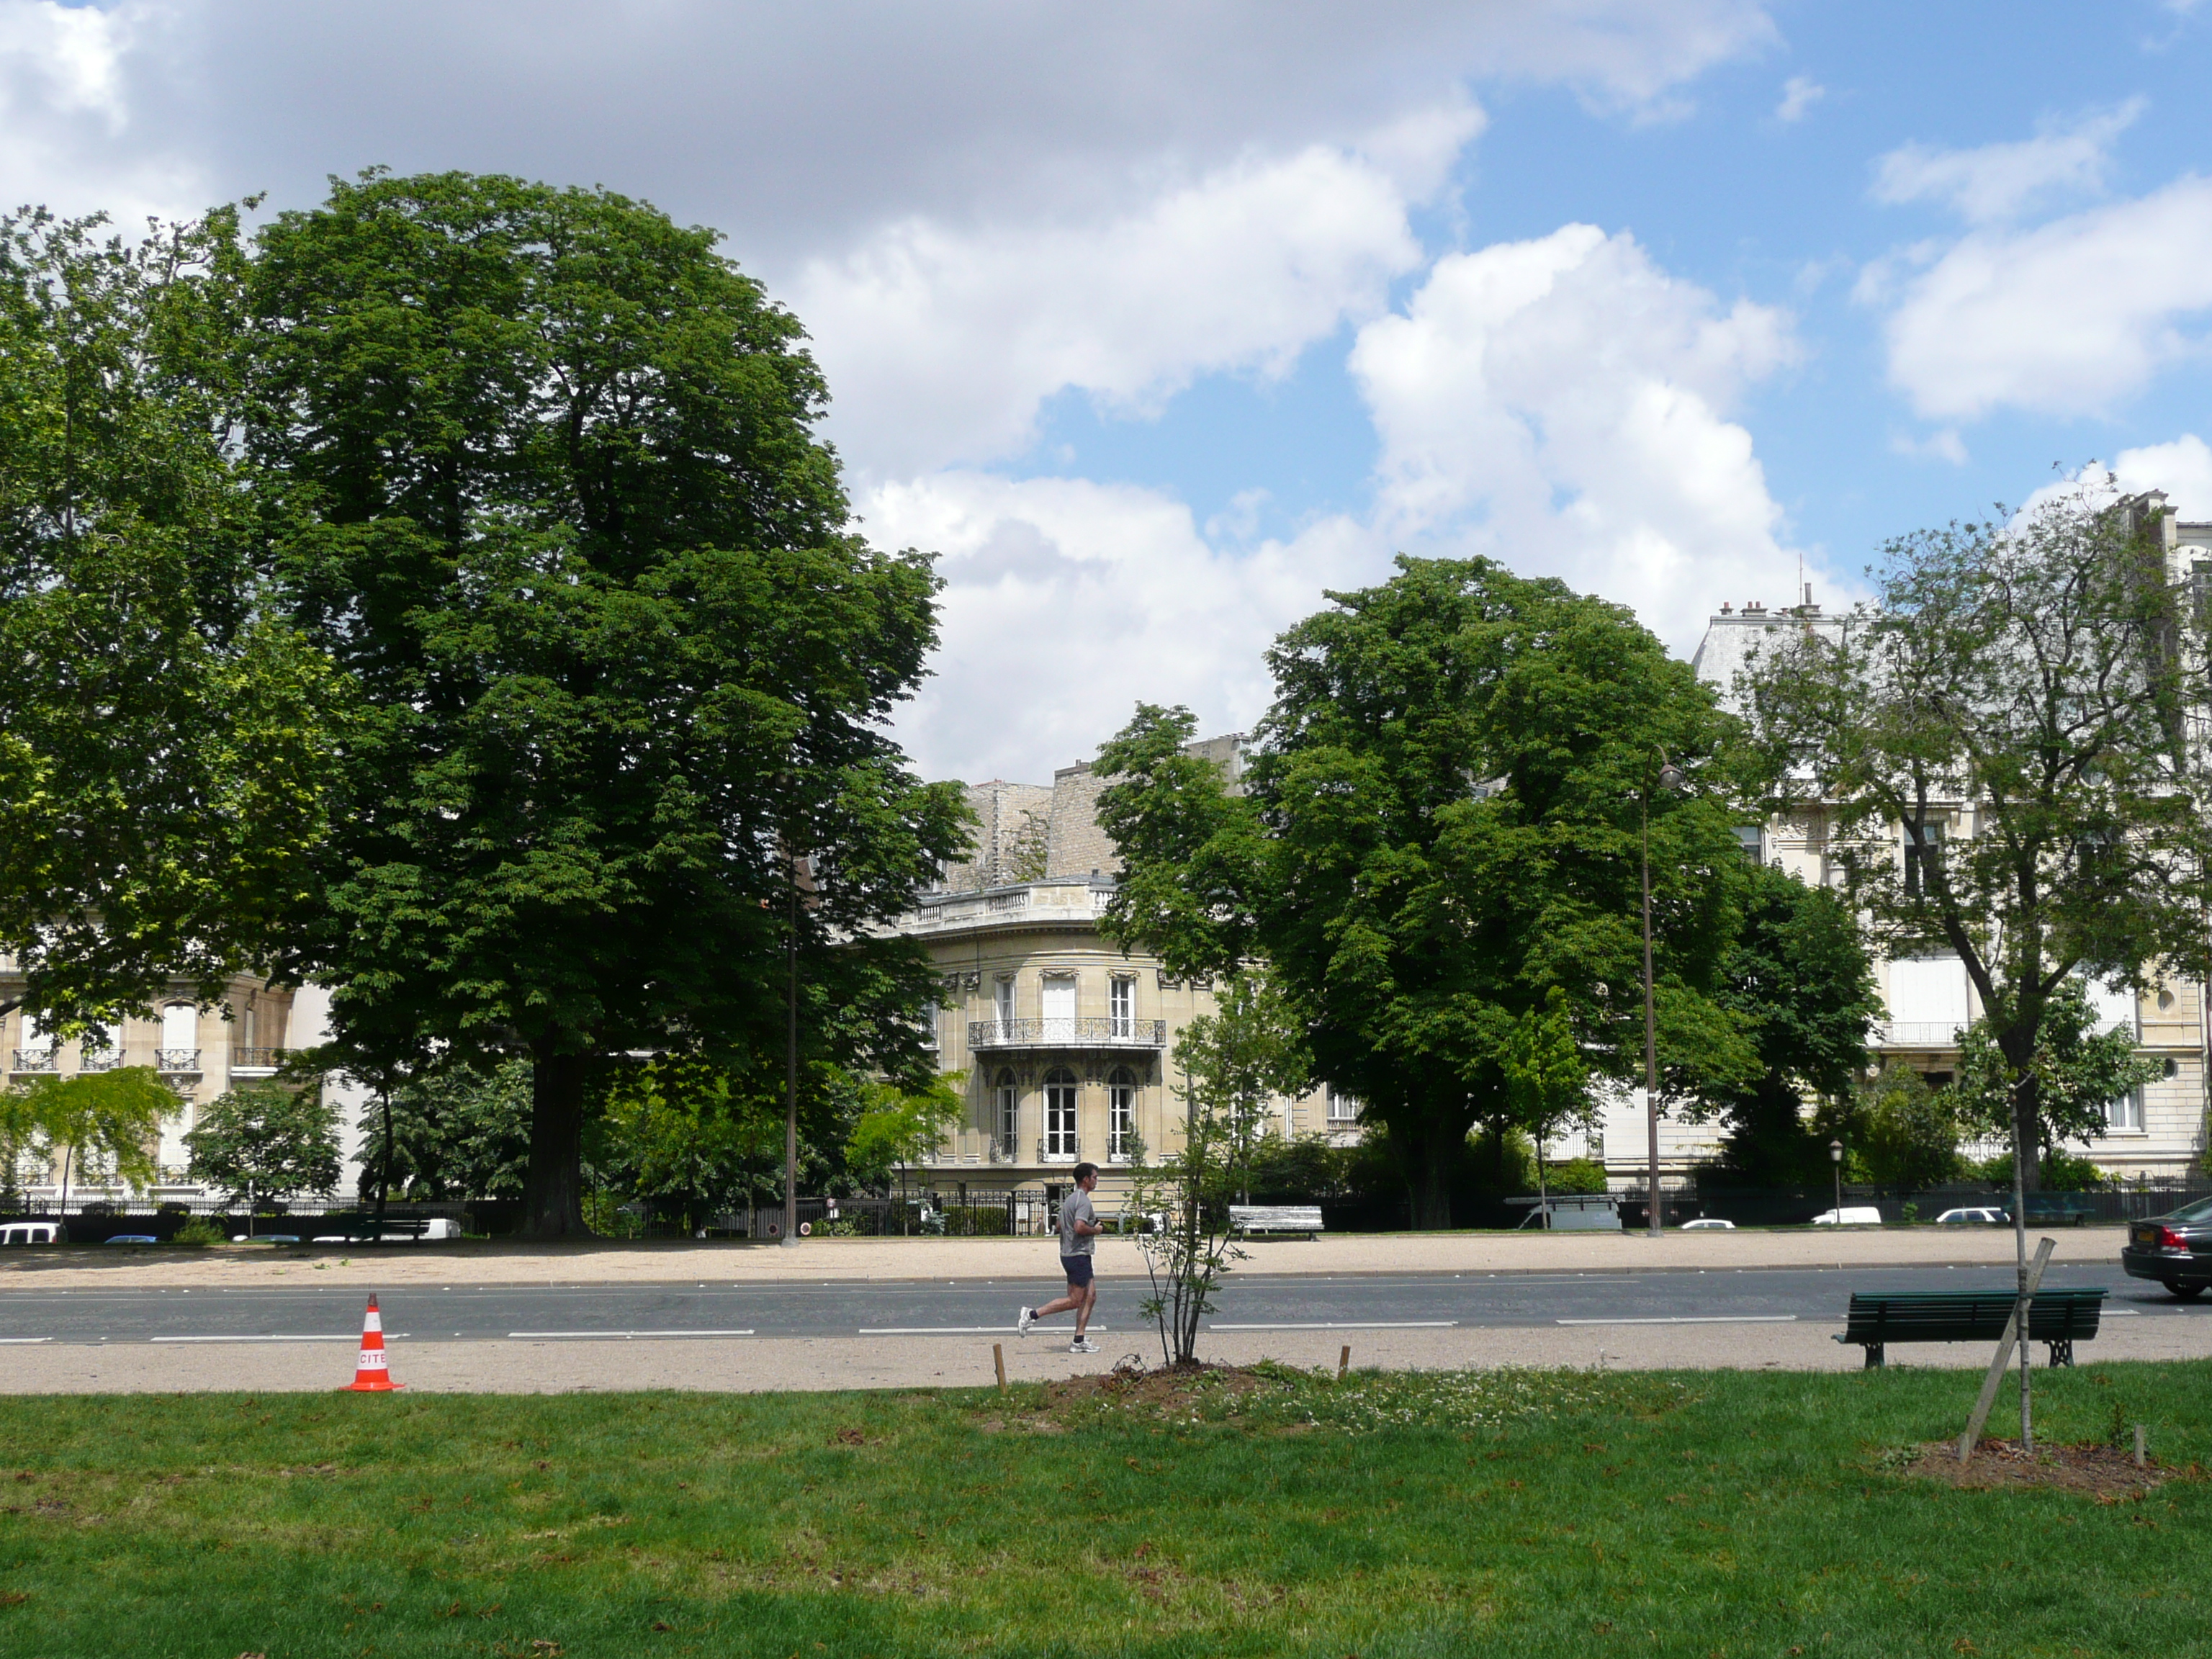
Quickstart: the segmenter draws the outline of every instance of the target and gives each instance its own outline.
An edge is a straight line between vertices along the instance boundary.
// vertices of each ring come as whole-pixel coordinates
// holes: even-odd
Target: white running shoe
[[[1017,1332],[1018,1335],[1026,1336],[1036,1320],[1036,1316],[1030,1307],[1024,1306],[1018,1310]]]
[[[1085,1338],[1078,1338],[1071,1343],[1069,1351],[1073,1353],[1096,1353],[1101,1351],[1096,1344]]]

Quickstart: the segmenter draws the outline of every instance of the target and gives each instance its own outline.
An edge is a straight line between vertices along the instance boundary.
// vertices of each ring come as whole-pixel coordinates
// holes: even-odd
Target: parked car
[[[2120,1258],[2124,1272],[2130,1276],[2156,1280],[2179,1298],[2191,1299],[2201,1295],[2212,1282],[2212,1198],[2186,1206],[2166,1216],[2130,1224]]]
[[[123,1234],[110,1236],[105,1242],[110,1244],[145,1245],[155,1245],[160,1242],[156,1237],[149,1235]]]
[[[296,1244],[301,1242],[299,1236],[289,1234],[266,1234],[249,1235],[241,1233],[231,1236],[231,1242],[236,1243]]]
[[[1936,1224],[1941,1225],[2010,1225],[2009,1213],[2000,1208],[1980,1206],[1950,1208],[1936,1218]]]
[[[1735,1224],[1732,1221],[1717,1218],[1698,1218],[1681,1224],[1681,1231],[1700,1230],[1734,1230]]]
[[[58,1242],[58,1224],[50,1222],[19,1222],[0,1226],[0,1246],[24,1244],[51,1244]]]
[[[1879,1208],[1873,1206],[1845,1206],[1824,1212],[1813,1218],[1810,1225],[1881,1225],[1882,1219]]]

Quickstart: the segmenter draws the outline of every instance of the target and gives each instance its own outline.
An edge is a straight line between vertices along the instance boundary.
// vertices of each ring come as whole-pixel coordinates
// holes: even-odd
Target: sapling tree
[[[210,1104],[184,1138],[189,1153],[191,1176],[245,1200],[250,1210],[258,1197],[300,1193],[328,1194],[337,1187],[342,1170],[337,1115],[319,1086],[296,1087],[263,1082],[233,1089]]]

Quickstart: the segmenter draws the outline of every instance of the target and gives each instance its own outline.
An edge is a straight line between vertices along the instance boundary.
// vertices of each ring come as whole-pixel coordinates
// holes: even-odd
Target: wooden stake
[[[1340,1363],[1337,1376],[1337,1381],[1340,1384],[1345,1380],[1348,1368],[1350,1352],[1350,1347],[1348,1344],[1342,1346],[1340,1358]]]
[[[1002,1345],[995,1342],[993,1346],[994,1358],[999,1391],[1003,1395],[1007,1391],[1007,1385]]]
[[[2018,1329],[2022,1304],[2016,1299],[1967,1425],[1959,1442],[1959,1460],[1962,1464],[1970,1461],[2003,1376]],[[2026,1300],[2031,1304],[2055,1246],[2055,1240],[2046,1237],[2040,1240],[2028,1272]]]
[[[2145,1424],[2138,1423],[2134,1425],[2134,1460],[2136,1467],[2142,1468],[2147,1466],[2147,1431]]]

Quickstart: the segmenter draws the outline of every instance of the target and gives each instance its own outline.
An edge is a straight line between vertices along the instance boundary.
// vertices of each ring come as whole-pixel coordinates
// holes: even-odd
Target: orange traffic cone
[[[404,1386],[390,1380],[377,1302],[373,1294],[368,1302],[355,1381],[343,1391],[390,1392]]]

